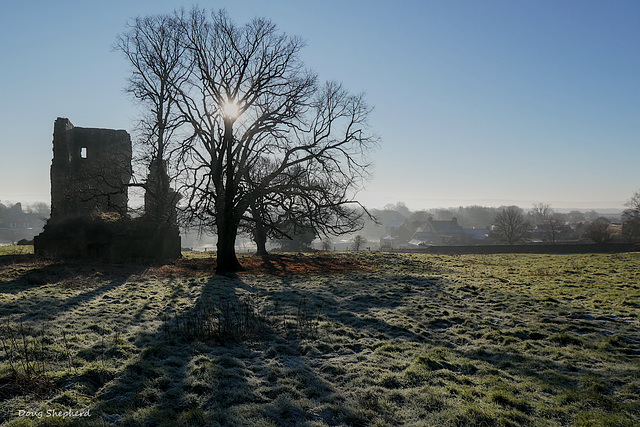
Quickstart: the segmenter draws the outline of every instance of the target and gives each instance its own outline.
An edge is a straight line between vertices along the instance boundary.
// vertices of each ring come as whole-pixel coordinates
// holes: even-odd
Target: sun
[[[223,106],[223,110],[226,116],[232,118],[236,118],[239,112],[239,108],[235,101],[227,101]]]

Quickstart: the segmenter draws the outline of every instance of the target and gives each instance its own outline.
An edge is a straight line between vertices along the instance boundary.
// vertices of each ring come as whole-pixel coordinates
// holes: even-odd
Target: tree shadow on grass
[[[568,404],[582,406],[586,410],[594,409],[609,412],[623,410],[623,405],[613,397],[616,379],[607,378],[605,374],[589,368],[572,364],[571,360],[559,361],[547,356],[528,353],[523,354],[505,347],[472,349],[455,345],[456,334],[460,332],[467,343],[477,328],[487,326],[478,313],[468,316],[463,313],[475,300],[461,296],[440,279],[400,274],[388,274],[380,278],[366,277],[366,288],[356,279],[340,278],[341,286],[332,285],[330,278],[312,287],[303,287],[304,279],[288,277],[283,278],[279,289],[275,288],[268,292],[269,298],[287,305],[290,311],[295,309],[295,301],[305,297],[317,306],[322,306],[322,319],[326,320],[338,344],[326,348],[327,356],[339,361],[346,348],[354,353],[350,360],[371,357],[361,351],[368,348],[377,348],[390,356],[408,351],[413,354],[409,357],[410,364],[401,376],[390,375],[394,388],[399,381],[410,387],[434,386],[442,388],[448,381],[457,384],[462,388],[471,386],[478,387],[478,371],[485,370],[503,378],[508,387],[521,382],[532,384],[555,396],[556,404],[566,406],[557,413],[560,417]],[[488,400],[510,410],[523,412],[522,419],[532,416],[535,404],[510,396],[492,388]],[[416,311],[416,295],[426,303],[422,312]],[[439,354],[443,347],[452,353],[449,357],[446,350]],[[537,339],[533,333],[525,339]],[[417,346],[402,344],[417,342]],[[455,313],[449,315],[447,308]],[[340,340],[340,333],[345,339]]]
[[[633,373],[625,362],[620,362],[622,368],[610,367],[604,371],[582,366],[570,358],[564,356],[562,360],[555,360],[548,356],[525,353],[506,348],[484,347],[478,349],[463,351],[456,348],[455,352],[461,357],[477,363],[490,365],[494,374],[505,378],[510,382],[521,384],[534,384],[545,392],[553,395],[555,404],[559,407],[566,405],[576,406],[586,411],[595,409],[607,412],[618,413],[629,410],[630,406],[617,396],[617,388],[624,384],[624,376],[628,379],[637,378],[638,369]],[[640,413],[640,404],[634,403],[636,418]],[[568,345],[561,342],[553,343],[545,342],[546,345]],[[559,416],[566,416],[561,409],[557,409]],[[576,347],[575,352],[582,351]]]
[[[257,296],[255,287],[240,279],[214,276],[204,286],[194,305],[165,320],[159,331],[138,336],[137,342],[144,347],[139,357],[120,372],[96,395],[99,402],[92,410],[107,424],[119,423],[149,425],[251,425],[260,426],[268,424],[291,425],[314,421],[326,424],[365,423],[366,419],[361,417],[329,383],[315,373],[301,356],[300,341],[276,329],[251,300]],[[209,320],[213,321],[212,325],[205,324]]]
[[[11,280],[0,280],[0,294],[17,293],[21,292],[25,290],[46,285],[67,279],[73,274],[68,266],[64,264],[39,263],[33,262],[16,262],[0,263],[0,271],[10,276]]]
[[[271,300],[280,301],[291,311],[297,309],[297,305],[301,299],[308,299],[310,306],[317,308],[322,319],[330,321],[337,325],[347,326],[359,331],[371,331],[363,335],[376,335],[380,340],[401,339],[418,342],[425,342],[425,334],[415,332],[412,325],[404,325],[390,321],[391,319],[382,320],[376,310],[393,310],[404,306],[407,299],[419,292],[425,298],[439,296],[444,292],[438,281],[427,277],[410,277],[405,275],[391,276],[381,278],[367,277],[367,287],[362,287],[362,279],[336,276],[341,282],[340,289],[331,286],[331,275],[323,283],[312,288],[299,288],[295,285],[306,278],[286,277],[281,280],[281,289],[266,293]],[[410,278],[410,285],[397,286],[398,283],[402,283]],[[381,290],[386,286],[389,290]]]
[[[8,255],[0,255],[0,267],[5,267],[3,266],[21,263],[32,263],[38,258],[33,254],[12,254]]]
[[[100,264],[79,266],[75,265],[62,264],[46,266],[28,271],[21,276],[5,284],[7,288],[17,293],[32,287],[28,283],[38,282],[33,286],[44,286],[48,284],[58,284],[61,289],[90,289],[68,298],[53,294],[32,296],[25,300],[19,302],[11,301],[0,305],[0,316],[12,316],[11,320],[15,322],[36,321],[49,321],[54,319],[60,314],[71,310],[75,307],[84,304],[125,284],[131,276],[142,272],[144,268],[127,266],[108,266]]]
[[[143,272],[146,267],[133,265],[114,265],[98,263],[59,263],[37,262],[11,264],[7,266],[0,265],[0,269],[8,269],[13,267],[14,271],[10,280],[0,280],[0,293],[16,293],[36,287],[59,283],[64,288],[73,288],[88,287],[97,281],[115,280],[124,276],[129,276]]]

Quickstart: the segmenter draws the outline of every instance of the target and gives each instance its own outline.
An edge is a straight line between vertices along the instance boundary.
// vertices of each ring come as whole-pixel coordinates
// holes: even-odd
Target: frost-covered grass
[[[202,274],[175,274],[162,268],[67,264],[0,258],[0,319],[6,348],[0,348],[0,420],[10,425],[68,424],[71,420],[46,416],[46,410],[90,411],[89,418],[74,418],[73,423],[84,425],[267,425],[424,425],[443,426],[490,425],[517,426],[602,425],[631,426],[640,424],[640,254],[596,255],[481,255],[457,256],[364,253],[341,255],[378,268],[339,274],[274,276],[247,272],[232,278]],[[18,417],[18,410],[43,411],[43,419]],[[25,357],[38,361],[30,370]]]

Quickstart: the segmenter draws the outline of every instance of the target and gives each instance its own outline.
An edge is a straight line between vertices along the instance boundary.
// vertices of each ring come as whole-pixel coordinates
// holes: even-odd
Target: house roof
[[[475,228],[473,229],[465,229],[463,230],[465,234],[470,235],[472,239],[481,240],[489,236],[489,230],[481,228]]]
[[[434,234],[431,232],[420,231],[422,232],[417,232],[412,236],[412,240],[425,241],[427,241],[434,237]]]
[[[439,234],[447,233],[448,234],[459,234],[464,232],[462,228],[457,222],[456,217],[449,221],[439,220],[434,220],[430,218],[418,231],[432,231]]]
[[[406,220],[393,220],[386,225],[387,228],[398,228],[402,226],[406,223]]]
[[[457,221],[431,221],[431,225],[436,232],[440,233],[462,232],[462,226],[458,225]]]

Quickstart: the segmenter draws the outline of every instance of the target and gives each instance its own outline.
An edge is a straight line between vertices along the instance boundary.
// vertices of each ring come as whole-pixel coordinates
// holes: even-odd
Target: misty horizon
[[[584,202],[566,202],[542,200],[529,200],[525,199],[515,200],[488,200],[482,199],[463,201],[465,200],[457,200],[429,201],[422,204],[418,201],[414,200],[396,200],[392,199],[380,202],[368,203],[366,201],[356,198],[368,209],[375,209],[382,210],[386,205],[401,202],[405,203],[411,212],[435,209],[449,209],[463,207],[477,206],[491,208],[496,208],[514,205],[526,210],[530,209],[534,204],[541,203],[549,204],[555,210],[561,212],[568,212],[572,210],[587,211],[593,210],[607,212],[622,212],[625,208],[626,201],[606,202],[608,201]],[[50,195],[45,198],[38,196],[32,196],[6,195],[0,194],[0,203],[9,204],[21,203],[24,205],[30,205],[36,203],[43,203],[50,204],[51,200]],[[142,206],[141,199],[132,206],[130,198],[129,206],[134,208]]]

